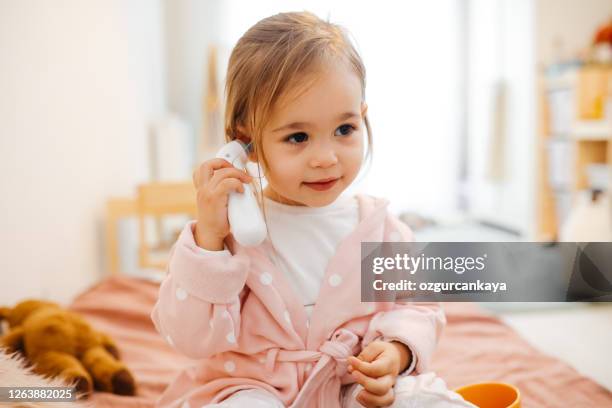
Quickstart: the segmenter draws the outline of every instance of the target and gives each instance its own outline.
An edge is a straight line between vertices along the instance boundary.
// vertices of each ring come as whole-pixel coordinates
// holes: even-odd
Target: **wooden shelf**
[[[538,154],[539,159],[537,200],[538,240],[547,240],[558,238],[561,226],[558,211],[560,207],[560,193],[552,189],[550,181],[551,158],[548,144],[554,141],[566,143],[572,153],[567,164],[571,175],[571,180],[568,184],[567,193],[572,206],[580,192],[588,189],[587,166],[595,163],[612,164],[612,122],[604,118],[609,89],[612,83],[612,68],[601,66],[586,66],[569,73],[564,73],[556,78],[540,76],[538,83],[540,98]],[[548,97],[550,93],[559,91],[561,84],[568,93],[572,107],[566,111],[574,113],[575,117],[562,119],[567,123],[573,123],[570,128],[553,136],[551,121],[551,105]]]
[[[591,140],[578,140],[576,143],[575,174],[575,181],[574,190],[587,190],[589,187],[586,172],[586,168],[589,164],[596,163],[609,164],[607,147],[608,141],[604,140],[599,140],[595,141]]]
[[[576,121],[572,127],[570,134],[573,139],[580,140],[612,140],[612,120],[582,120],[580,121]]]

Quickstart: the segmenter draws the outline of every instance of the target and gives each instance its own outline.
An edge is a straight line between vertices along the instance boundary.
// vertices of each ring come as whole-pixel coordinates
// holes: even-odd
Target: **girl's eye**
[[[291,142],[291,144],[298,144],[303,142],[307,140],[308,136],[304,133],[297,133],[287,137],[285,140],[288,141],[290,141],[293,137],[296,142]]]
[[[296,133],[289,136],[285,138],[285,142],[290,142],[290,144],[300,144],[308,140],[308,135],[302,132],[300,133]],[[337,130],[340,130],[340,136],[348,136],[352,134],[356,129],[353,125],[348,124],[344,124],[337,128]]]
[[[348,136],[354,132],[355,131],[355,127],[349,124],[344,124],[339,127],[338,130],[341,130],[341,136]]]

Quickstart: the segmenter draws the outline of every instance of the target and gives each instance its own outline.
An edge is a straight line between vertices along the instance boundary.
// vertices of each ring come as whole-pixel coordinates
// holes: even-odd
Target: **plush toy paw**
[[[120,395],[135,395],[135,382],[132,376],[128,370],[123,369],[113,374],[111,381],[113,389],[113,393]]]
[[[116,359],[103,347],[100,346],[88,349],[82,357],[82,361],[84,365],[91,374],[94,381],[94,385],[96,390],[124,395],[134,395],[136,386],[134,379],[124,364]]]
[[[61,372],[60,376],[68,383],[75,384],[76,392],[77,394],[81,394],[84,396],[90,395],[93,391],[93,382],[91,378],[88,373],[82,370],[78,369],[69,368]]]
[[[119,370],[112,372],[97,373],[94,379],[94,386],[96,390],[122,395],[135,395],[136,391],[136,383],[129,371],[124,368],[119,369]]]

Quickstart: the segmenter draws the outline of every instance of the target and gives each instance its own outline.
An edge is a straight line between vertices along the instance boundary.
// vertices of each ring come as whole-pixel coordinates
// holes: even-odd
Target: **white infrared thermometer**
[[[256,246],[263,242],[267,235],[267,229],[260,209],[258,205],[253,191],[251,185],[243,183],[244,192],[230,191],[228,198],[228,219],[231,233],[239,244],[245,246]],[[224,159],[231,163],[234,167],[240,170],[245,171],[247,160],[247,146],[239,140],[235,140],[223,146],[218,152],[215,157]]]

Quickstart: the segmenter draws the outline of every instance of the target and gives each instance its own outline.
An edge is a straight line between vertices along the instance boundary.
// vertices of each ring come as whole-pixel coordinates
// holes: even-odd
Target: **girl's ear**
[[[234,135],[236,140],[237,139],[245,143],[246,144],[250,143],[250,138],[247,134],[246,130],[245,129],[242,125],[238,125],[237,128],[237,133]]]
[[[366,115],[368,107],[367,103],[363,102],[362,101],[361,107],[362,111],[361,114],[363,118]]]
[[[246,130],[242,125],[238,125],[237,128],[238,132],[235,136],[235,138],[241,141],[245,144],[247,145],[251,143],[252,142],[252,138],[247,134]],[[253,150],[253,145],[250,146],[250,151],[248,155],[249,160],[253,161],[257,161],[257,159],[256,155]]]

